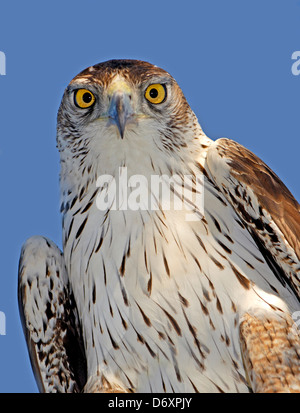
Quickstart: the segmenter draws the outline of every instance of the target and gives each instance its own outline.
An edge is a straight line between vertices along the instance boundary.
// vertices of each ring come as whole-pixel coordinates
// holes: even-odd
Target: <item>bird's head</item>
[[[188,147],[191,142],[201,133],[201,129],[180,88],[171,75],[164,70],[146,62],[131,60],[111,60],[85,69],[72,80],[65,91],[58,114],[58,147],[64,159],[80,160],[89,156],[92,162],[99,161],[103,165],[113,159],[116,165],[121,164],[147,162],[147,158],[159,158],[159,154],[176,157],[181,157],[183,149]]]

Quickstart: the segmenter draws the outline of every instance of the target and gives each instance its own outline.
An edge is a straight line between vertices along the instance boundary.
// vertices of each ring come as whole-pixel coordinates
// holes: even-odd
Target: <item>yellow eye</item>
[[[75,93],[74,100],[76,105],[81,108],[87,108],[91,106],[92,106],[95,101],[95,97],[93,93],[86,89],[78,89]]]
[[[155,104],[159,104],[163,102],[165,100],[166,96],[166,89],[164,85],[160,84],[151,84],[153,85],[149,85],[145,93],[145,98],[151,103]]]

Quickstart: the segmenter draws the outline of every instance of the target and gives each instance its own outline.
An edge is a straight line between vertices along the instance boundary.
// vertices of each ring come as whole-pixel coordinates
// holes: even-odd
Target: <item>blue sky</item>
[[[137,1],[55,0],[44,2],[34,0],[20,1],[11,0],[2,3],[0,13],[0,50],[6,54],[6,75],[0,76],[0,174],[1,178],[0,211],[1,226],[0,237],[0,310],[6,315],[6,335],[0,335],[0,392],[37,392],[19,319],[17,303],[17,272],[19,255],[22,243],[30,236],[37,234],[47,235],[61,247],[61,224],[59,212],[59,159],[55,141],[57,111],[64,88],[77,73],[90,65],[113,58],[134,58],[149,61],[169,71],[179,83],[207,135],[213,139],[226,136],[239,142],[260,156],[282,179],[300,201],[299,166],[300,138],[299,96],[300,77],[292,74],[292,53],[300,49],[300,0],[258,0],[247,1],[235,0],[165,0]]]

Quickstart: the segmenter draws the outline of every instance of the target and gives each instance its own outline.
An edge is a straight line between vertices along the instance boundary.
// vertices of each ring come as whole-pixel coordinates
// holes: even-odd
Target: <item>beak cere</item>
[[[121,139],[123,139],[126,125],[129,118],[133,115],[133,110],[131,104],[130,96],[128,93],[121,91],[116,91],[112,96],[109,111],[109,117],[113,123],[115,123],[119,131]]]

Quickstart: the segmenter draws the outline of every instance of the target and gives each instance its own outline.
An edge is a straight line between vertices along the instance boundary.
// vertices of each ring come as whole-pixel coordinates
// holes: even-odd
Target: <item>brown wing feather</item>
[[[41,237],[31,237],[24,245],[22,249],[19,266],[18,296],[20,314],[32,367],[40,392],[80,392],[86,382],[86,362],[80,326],[75,302],[69,284],[63,256],[58,247],[48,239]]]
[[[207,163],[215,181],[233,206],[248,228],[255,240],[264,251],[267,260],[272,260],[275,266],[274,273],[281,272],[280,277],[282,282],[288,282],[299,297],[300,293],[300,273],[299,269],[300,249],[300,206],[291,193],[274,172],[259,158],[243,146],[231,140],[223,138],[213,143],[207,154]]]
[[[221,149],[225,150],[228,161],[231,168],[231,172],[234,177],[251,188],[257,197],[259,202],[270,214],[290,245],[295,251],[296,255],[300,260],[300,206],[299,204],[288,189],[274,172],[260,159],[250,151],[241,145],[228,139],[220,139],[218,143]]]

